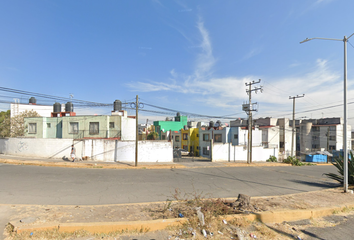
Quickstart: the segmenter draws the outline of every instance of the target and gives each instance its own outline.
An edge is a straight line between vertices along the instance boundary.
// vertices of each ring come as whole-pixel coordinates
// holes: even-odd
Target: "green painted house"
[[[187,125],[187,116],[180,116],[179,112],[174,118],[174,121],[154,121],[155,131],[159,134],[159,138],[161,141],[161,132],[172,131],[178,131],[184,128],[185,125]]]
[[[57,117],[39,117],[25,118],[26,137],[39,138],[55,138],[76,139],[99,138],[107,138],[125,140],[135,140],[135,119],[128,117],[126,111],[120,111],[119,113],[110,115],[69,116]]]

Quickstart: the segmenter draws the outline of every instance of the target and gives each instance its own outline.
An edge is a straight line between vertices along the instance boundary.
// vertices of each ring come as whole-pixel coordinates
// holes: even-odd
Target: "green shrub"
[[[344,157],[340,155],[339,157],[335,157],[333,162],[332,163],[337,169],[339,174],[332,173],[328,173],[322,174],[329,178],[339,182],[343,184],[344,180]],[[354,153],[350,152],[350,158],[351,160],[348,159],[348,184],[354,184],[354,169],[353,154]]]
[[[282,162],[290,164],[293,166],[298,166],[309,165],[313,165],[311,164],[306,164],[302,162],[294,156],[289,156]]]
[[[277,158],[275,156],[271,156],[271,154],[268,160],[265,161],[268,162],[277,162]]]

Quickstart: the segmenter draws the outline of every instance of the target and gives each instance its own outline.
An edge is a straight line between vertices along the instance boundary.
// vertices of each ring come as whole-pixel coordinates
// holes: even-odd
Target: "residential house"
[[[118,112],[112,112],[111,116],[107,115],[81,116],[46,117],[25,118],[25,125],[27,129],[25,137],[42,138],[55,138],[76,139],[99,138],[107,138],[125,140],[135,140],[135,119],[128,116],[126,111],[120,111]]]
[[[167,121],[154,121],[155,130],[159,135],[159,139],[162,140],[162,133],[164,133],[167,131],[180,131],[178,130],[185,128],[183,127],[187,125],[187,116],[180,116],[179,112],[174,118],[174,121],[171,120]]]
[[[194,155],[197,156],[199,156],[199,129],[197,128],[189,128],[185,129],[181,129],[181,133],[182,139],[181,144],[182,148],[188,151]]]
[[[181,141],[182,143],[181,131],[171,131],[171,136],[172,134],[171,138],[173,142],[173,149],[178,149],[182,148],[182,146]]]
[[[319,151],[324,150],[330,151],[343,149],[343,132],[344,126],[342,118],[324,118],[320,119],[307,119],[296,121],[295,122],[297,130],[298,139],[300,140],[297,144],[297,149],[299,149],[300,154],[305,154],[309,152]],[[348,137],[346,147],[347,145],[347,149],[351,149],[351,127],[352,126],[348,125],[347,134]]]

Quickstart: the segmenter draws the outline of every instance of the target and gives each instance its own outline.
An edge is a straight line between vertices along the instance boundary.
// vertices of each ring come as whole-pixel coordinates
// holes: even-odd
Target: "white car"
[[[181,154],[183,156],[188,156],[189,154],[189,152],[187,150],[183,149],[178,149],[178,150]]]

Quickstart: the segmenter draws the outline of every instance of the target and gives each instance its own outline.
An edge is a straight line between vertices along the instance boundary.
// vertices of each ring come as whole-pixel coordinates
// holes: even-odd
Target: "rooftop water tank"
[[[114,103],[114,111],[116,112],[117,111],[121,111],[122,109],[122,102],[119,100],[115,100]]]
[[[32,97],[29,99],[29,103],[32,104],[36,104],[36,99],[33,97]]]
[[[74,112],[74,110],[73,103],[71,102],[67,102],[65,105],[65,112]]]
[[[214,122],[212,121],[209,122],[209,127],[214,127]]]
[[[61,112],[61,104],[57,102],[56,101],[53,105],[53,112]]]

